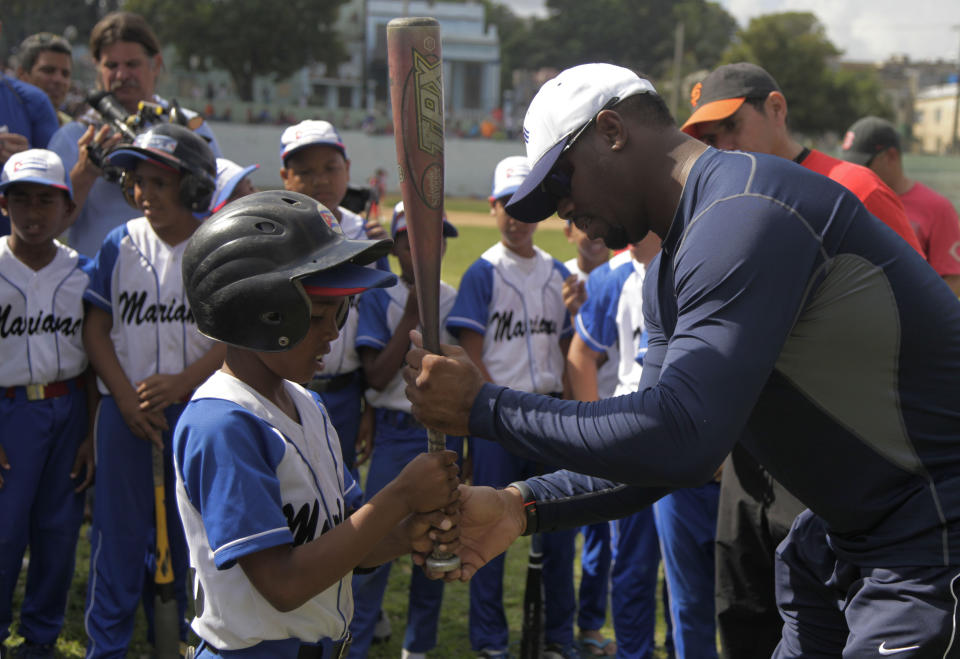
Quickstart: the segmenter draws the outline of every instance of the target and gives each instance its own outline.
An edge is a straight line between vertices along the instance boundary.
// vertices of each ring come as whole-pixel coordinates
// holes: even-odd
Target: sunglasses
[[[541,183],[540,187],[543,192],[556,199],[561,199],[571,194],[571,172],[560,171],[555,165]],[[596,121],[597,117],[601,112],[614,106],[620,101],[620,97],[614,97],[609,100],[585,123],[572,134],[561,151],[558,161],[563,157]]]

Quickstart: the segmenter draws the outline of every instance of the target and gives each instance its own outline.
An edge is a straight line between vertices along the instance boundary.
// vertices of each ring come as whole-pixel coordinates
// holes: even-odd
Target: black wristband
[[[527,536],[531,535],[537,532],[539,528],[539,520],[537,512],[537,504],[535,496],[531,488],[523,481],[517,481],[509,484],[507,487],[511,487],[516,489],[520,492],[523,499],[523,505],[526,521],[525,529],[522,535]]]

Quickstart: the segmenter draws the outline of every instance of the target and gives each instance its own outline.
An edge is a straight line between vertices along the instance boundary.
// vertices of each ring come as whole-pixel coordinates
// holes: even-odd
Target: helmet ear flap
[[[138,208],[135,198],[134,187],[133,172],[130,170],[124,170],[120,176],[119,183],[124,198],[127,203],[134,208]]]
[[[208,210],[215,190],[215,185],[192,173],[183,172],[180,184],[180,200],[182,204],[194,212],[204,212]]]

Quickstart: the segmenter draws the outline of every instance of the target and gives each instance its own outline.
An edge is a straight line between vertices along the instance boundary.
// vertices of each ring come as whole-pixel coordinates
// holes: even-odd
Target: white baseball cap
[[[604,63],[594,63],[576,66],[565,70],[542,86],[530,104],[524,120],[523,135],[531,172],[513,195],[505,210],[512,216],[526,222],[535,222],[545,219],[556,212],[558,200],[544,190],[541,184],[550,172],[565,149],[589,124],[600,111],[630,96],[641,93],[657,93],[652,84],[626,68]]]
[[[321,120],[306,120],[285,129],[281,136],[281,161],[285,163],[286,159],[295,151],[304,147],[314,145],[321,145],[332,146],[339,149],[346,158],[345,147],[337,131],[331,123]]]
[[[514,194],[524,180],[530,173],[530,165],[526,156],[510,156],[500,161],[494,171],[490,202]]]
[[[399,232],[407,230],[406,214],[404,208],[404,202],[400,201],[395,206],[391,222],[391,239],[395,241]],[[448,220],[445,212],[442,217],[442,235],[445,237],[458,237],[458,231]]]
[[[216,189],[210,205],[210,212],[214,213],[224,206],[238,184],[249,174],[259,168],[259,164],[250,165],[246,167],[242,167],[231,160],[224,158],[217,158]]]
[[[66,191],[72,201],[72,189],[70,179],[59,156],[55,153],[46,149],[31,149],[14,154],[8,159],[0,174],[0,194],[10,186],[17,183],[35,183],[53,187]]]

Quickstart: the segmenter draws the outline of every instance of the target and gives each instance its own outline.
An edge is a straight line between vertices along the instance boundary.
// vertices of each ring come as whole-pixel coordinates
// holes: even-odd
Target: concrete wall
[[[524,145],[519,142],[448,138],[445,143],[445,191],[448,196],[488,197],[490,191],[493,169],[500,160],[508,156],[524,154]],[[224,155],[242,165],[259,163],[261,167],[250,176],[256,185],[261,188],[280,187],[280,135],[285,127],[222,122],[210,122]],[[347,154],[351,161],[351,184],[363,186],[379,166],[388,171],[388,191],[399,191],[399,185],[396,172],[396,154],[394,137],[390,135],[371,136],[359,131],[345,131],[340,134],[347,148]]]

